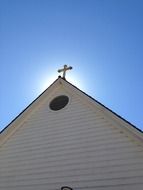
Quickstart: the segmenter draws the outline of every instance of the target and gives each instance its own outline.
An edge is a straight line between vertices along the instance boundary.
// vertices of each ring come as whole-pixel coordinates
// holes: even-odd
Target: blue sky
[[[0,0],[0,93],[0,131],[27,106],[47,87],[58,77],[57,71],[65,64],[73,66],[73,70],[68,72],[67,80],[71,82],[85,92],[90,95],[139,128],[143,130],[143,61],[143,0]]]

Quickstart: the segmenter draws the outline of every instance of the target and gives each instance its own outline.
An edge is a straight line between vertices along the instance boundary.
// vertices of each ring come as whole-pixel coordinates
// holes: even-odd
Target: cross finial
[[[63,72],[63,78],[65,79],[66,72],[67,70],[71,70],[73,68],[71,66],[69,67],[66,65],[65,64],[63,69],[59,69],[58,72],[60,72],[58,73]]]

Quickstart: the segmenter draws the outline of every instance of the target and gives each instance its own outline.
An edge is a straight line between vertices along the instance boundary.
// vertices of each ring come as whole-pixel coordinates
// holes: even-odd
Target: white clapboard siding
[[[0,190],[59,190],[63,186],[69,186],[76,190],[143,190],[143,147],[126,133],[119,129],[118,123],[114,122],[95,107],[94,109],[80,96],[61,87],[51,96],[49,91],[49,97],[54,97],[60,94],[66,94],[69,96],[70,100],[69,104],[63,109],[55,112],[49,109],[49,103],[52,98],[42,101],[17,129],[2,145],[0,151]]]

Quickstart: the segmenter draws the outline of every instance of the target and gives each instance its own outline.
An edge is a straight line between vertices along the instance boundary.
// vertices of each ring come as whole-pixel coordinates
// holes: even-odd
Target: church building
[[[51,85],[4,129],[0,135],[0,190],[143,190],[143,133],[130,123],[73,85],[65,79],[66,71],[73,68],[64,66],[64,69],[57,71],[63,72],[63,76],[54,81]]]

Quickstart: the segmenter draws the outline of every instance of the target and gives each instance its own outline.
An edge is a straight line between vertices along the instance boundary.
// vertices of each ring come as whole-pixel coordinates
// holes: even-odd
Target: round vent
[[[70,99],[66,96],[64,95],[60,95],[62,96],[59,96],[55,98],[51,101],[50,106],[49,104],[50,109],[55,111],[59,110],[63,108],[68,104],[69,100]]]

